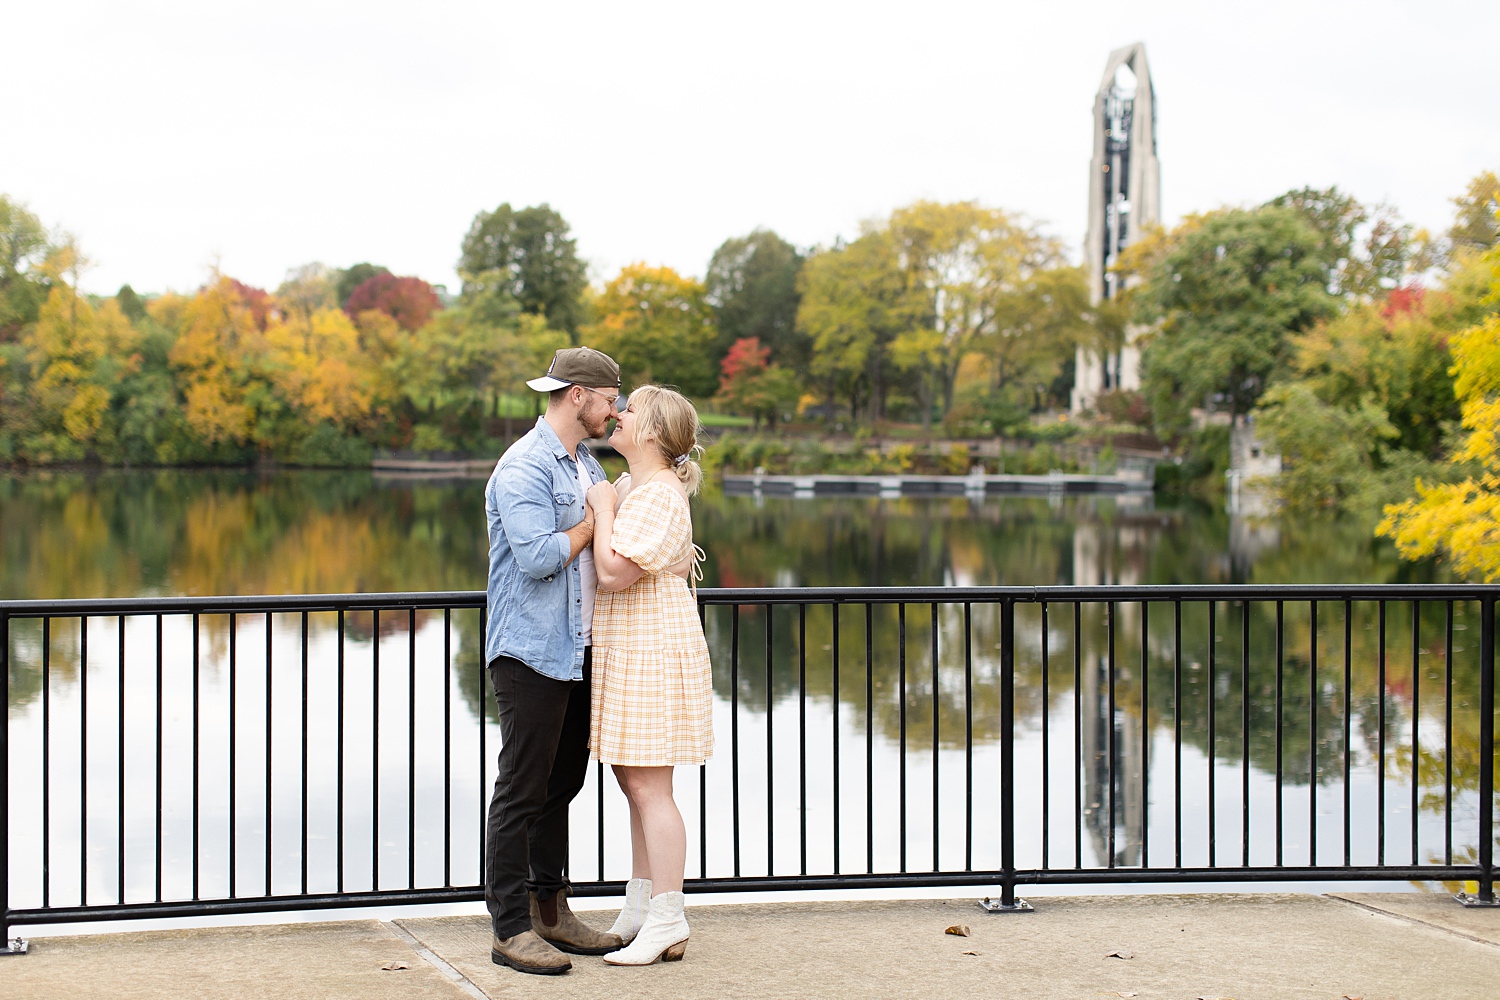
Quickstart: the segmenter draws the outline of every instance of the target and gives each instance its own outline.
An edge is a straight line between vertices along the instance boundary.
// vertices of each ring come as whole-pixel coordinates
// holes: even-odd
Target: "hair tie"
[[[674,466],[683,466],[689,459],[689,454],[683,454],[674,459]]]

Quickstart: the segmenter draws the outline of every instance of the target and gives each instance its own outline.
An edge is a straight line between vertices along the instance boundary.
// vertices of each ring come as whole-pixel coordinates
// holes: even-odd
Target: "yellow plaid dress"
[[[593,658],[590,751],[601,762],[634,766],[662,766],[705,763],[713,750],[711,661],[693,595],[685,581],[669,568],[694,553],[689,502],[677,489],[665,482],[647,482],[629,492],[616,515],[611,542],[613,550],[639,564],[645,574],[624,591],[597,593],[593,622]]]

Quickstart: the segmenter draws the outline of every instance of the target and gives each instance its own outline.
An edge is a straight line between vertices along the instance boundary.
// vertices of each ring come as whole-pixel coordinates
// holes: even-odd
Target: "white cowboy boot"
[[[648,916],[632,943],[627,947],[604,956],[605,963],[620,965],[649,965],[660,959],[664,961],[676,961],[683,957],[689,935],[689,928],[684,915],[685,898],[682,892],[663,892],[651,898]]]
[[[651,879],[631,878],[626,885],[625,901],[621,911],[610,930],[621,938],[623,944],[629,944],[636,936],[645,921],[649,908],[652,885]]]

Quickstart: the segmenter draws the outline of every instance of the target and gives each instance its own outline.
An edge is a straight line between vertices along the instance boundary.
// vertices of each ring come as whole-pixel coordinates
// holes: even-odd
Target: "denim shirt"
[[[572,544],[563,532],[579,523],[585,515],[585,496],[579,495],[577,465],[543,417],[538,419],[535,428],[513,444],[500,459],[486,486],[486,512],[489,542],[485,663],[501,655],[518,659],[542,675],[559,680],[581,680],[584,651],[582,632],[582,591],[577,561],[568,562]],[[582,443],[575,450],[593,482],[606,478],[602,468]]]

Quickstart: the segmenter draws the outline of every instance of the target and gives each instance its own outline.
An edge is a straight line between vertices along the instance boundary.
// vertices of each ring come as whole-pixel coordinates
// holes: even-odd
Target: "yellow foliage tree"
[[[169,355],[185,400],[184,416],[193,431],[210,445],[224,443],[240,445],[250,442],[257,412],[249,397],[253,374],[264,348],[263,336],[254,314],[234,281],[222,277],[179,306],[180,334]]]
[[[266,328],[267,362],[273,384],[280,390],[287,402],[309,422],[329,422],[346,429],[354,429],[371,414],[376,386],[375,374],[368,355],[360,349],[360,331],[341,309],[326,306],[311,312],[294,313],[286,319],[273,319]]]
[[[1376,533],[1393,538],[1401,555],[1412,560],[1441,552],[1460,573],[1490,582],[1500,580],[1500,315],[1493,312],[1452,338],[1454,390],[1462,406],[1462,425],[1469,433],[1463,447],[1452,457],[1455,464],[1477,463],[1478,473],[1458,483],[1429,486],[1417,481],[1417,497],[1387,508]],[[1484,254],[1491,270],[1489,305],[1500,305],[1500,246]]]
[[[114,300],[108,300],[97,310],[61,281],[53,286],[36,322],[22,339],[32,371],[33,420],[47,441],[41,450],[54,458],[79,458],[89,450],[110,444],[114,433],[107,420],[113,391],[123,376],[139,367],[139,358],[133,354],[138,337]]]

